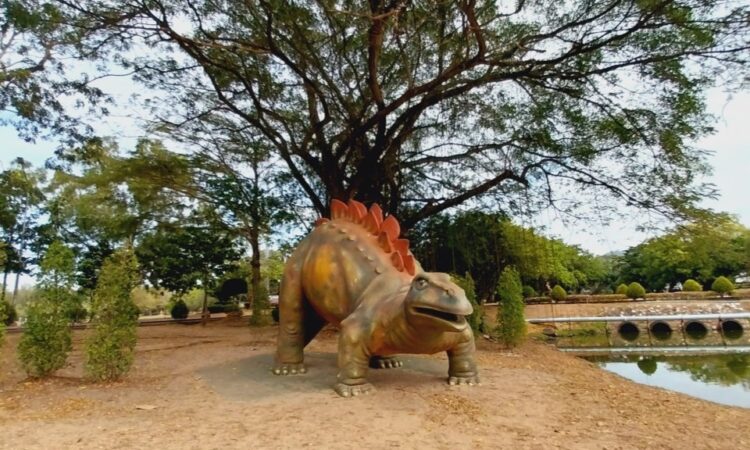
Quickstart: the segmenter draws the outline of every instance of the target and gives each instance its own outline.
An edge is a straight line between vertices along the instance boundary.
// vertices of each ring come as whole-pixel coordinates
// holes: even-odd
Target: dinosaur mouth
[[[465,320],[463,316],[443,311],[425,307],[415,307],[414,310],[418,313],[430,316],[446,321],[458,324]]]

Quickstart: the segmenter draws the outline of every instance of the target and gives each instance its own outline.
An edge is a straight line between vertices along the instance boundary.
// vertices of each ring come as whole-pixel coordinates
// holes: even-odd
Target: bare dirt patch
[[[656,388],[638,385],[542,344],[530,342],[512,353],[489,342],[480,342],[478,357],[483,383],[475,387],[451,387],[445,384],[447,362],[443,356],[406,356],[404,369],[372,371],[371,380],[377,390],[374,394],[350,399],[339,398],[331,388],[335,378],[336,332],[326,331],[309,346],[309,374],[279,379],[270,373],[276,328],[254,330],[232,323],[212,323],[206,327],[177,325],[140,328],[135,369],[122,382],[96,385],[83,379],[81,345],[86,331],[77,331],[70,365],[47,381],[26,381],[16,361],[15,351],[18,335],[10,335],[0,354],[0,448],[16,449],[119,448],[202,449],[251,448],[540,448],[749,448],[747,425],[750,421],[750,410],[718,405]]]

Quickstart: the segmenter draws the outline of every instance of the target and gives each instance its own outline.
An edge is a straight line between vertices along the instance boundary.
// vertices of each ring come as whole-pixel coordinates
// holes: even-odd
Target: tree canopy
[[[711,189],[698,181],[706,169],[704,154],[689,143],[711,130],[703,105],[703,90],[715,81],[744,80],[748,58],[748,6],[720,0],[622,0],[566,2],[521,0],[509,6],[483,0],[375,0],[368,2],[261,0],[158,0],[123,2],[111,0],[56,1],[55,23],[62,29],[75,30],[77,57],[97,62],[104,73],[122,67],[155,93],[146,103],[156,124],[190,132],[205,129],[205,117],[220,117],[234,129],[243,129],[276,154],[318,213],[326,213],[329,197],[379,201],[389,211],[398,213],[407,229],[422,219],[471,200],[511,207],[529,196],[525,204],[575,210],[580,204],[566,201],[566,189],[583,189],[592,195],[606,193],[627,203],[682,217]],[[28,1],[31,11],[44,10],[45,2]]]
[[[750,230],[740,224],[733,217],[723,216],[706,221],[700,221],[678,228],[671,232],[648,240],[627,250],[622,258],[620,276],[625,281],[638,281],[651,290],[661,290],[667,285],[692,278],[707,286],[718,276],[728,276],[733,277],[744,271],[750,270],[750,253],[748,247],[750,240]]]

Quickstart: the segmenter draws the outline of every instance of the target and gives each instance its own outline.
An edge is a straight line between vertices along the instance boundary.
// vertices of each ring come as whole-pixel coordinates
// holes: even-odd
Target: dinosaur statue
[[[347,204],[333,199],[331,206],[331,219],[320,218],[311,232],[298,246],[286,264],[280,290],[279,312],[280,322],[274,373],[280,376],[306,373],[303,361],[303,349],[328,322],[340,326],[338,357],[339,374],[334,389],[340,395],[346,397],[362,394],[374,389],[366,380],[368,368],[394,368],[402,365],[393,355],[401,353],[428,354],[446,351],[449,359],[449,384],[475,384],[479,382],[474,356],[475,348],[473,333],[464,316],[472,314],[472,307],[463,290],[451,281],[447,273],[425,273],[410,251],[408,240],[399,239],[400,225],[392,215],[384,218],[381,208],[375,203],[367,210],[364,204],[351,200]]]

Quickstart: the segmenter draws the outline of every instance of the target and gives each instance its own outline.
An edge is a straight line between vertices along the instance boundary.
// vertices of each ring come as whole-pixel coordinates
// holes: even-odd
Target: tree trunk
[[[208,289],[207,282],[207,275],[205,275],[203,281],[203,288],[204,292],[202,309],[201,322],[202,326],[206,325],[209,315],[207,307],[207,296],[208,298],[207,289]]]
[[[15,278],[13,294],[11,300],[11,304],[15,304],[15,302],[17,295],[19,287],[20,272],[17,272]]]
[[[254,325],[262,325],[265,321],[263,315],[265,312],[267,300],[263,294],[263,289],[260,268],[261,270],[261,258],[259,242],[260,233],[257,227],[251,227],[249,235],[252,252],[251,261],[251,281],[252,303],[252,315],[250,323]]]
[[[0,301],[4,302],[6,297],[6,293],[7,279],[9,272],[8,268],[6,267],[3,274],[2,288],[2,292],[0,295]]]

